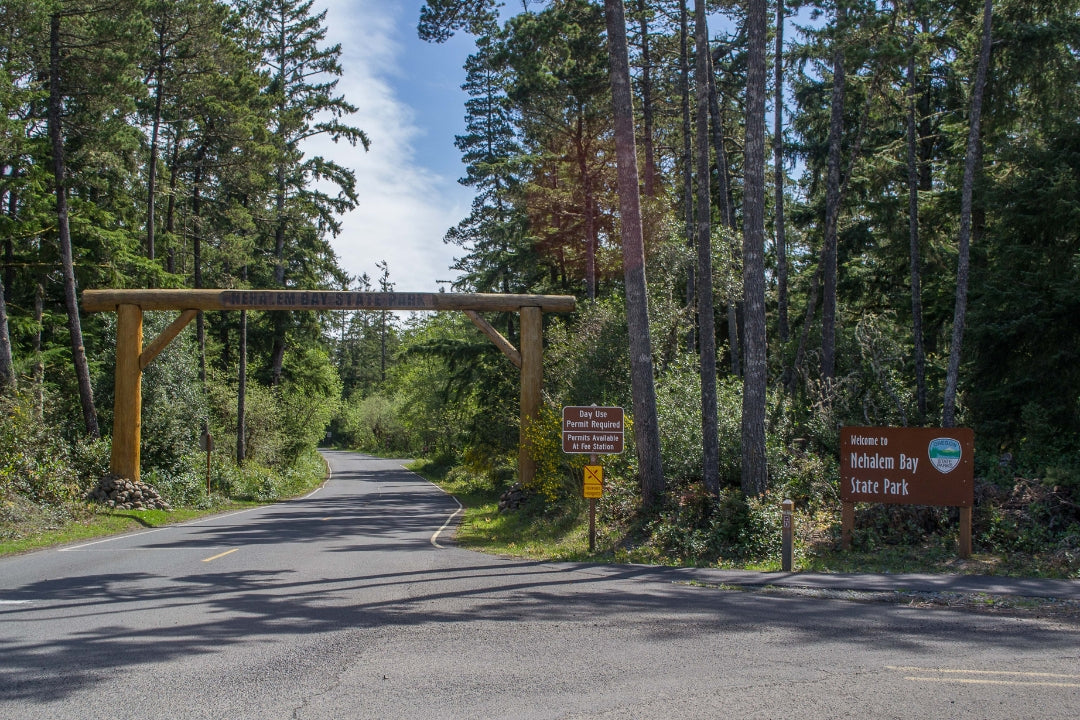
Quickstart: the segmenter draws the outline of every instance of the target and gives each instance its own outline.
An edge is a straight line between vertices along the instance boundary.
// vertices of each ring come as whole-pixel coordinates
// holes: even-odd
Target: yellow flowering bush
[[[588,455],[567,454],[562,451],[561,437],[562,419],[560,410],[545,404],[539,410],[537,418],[523,428],[527,452],[536,463],[536,474],[527,491],[539,494],[550,504],[564,499],[581,496],[583,469],[588,462]]]

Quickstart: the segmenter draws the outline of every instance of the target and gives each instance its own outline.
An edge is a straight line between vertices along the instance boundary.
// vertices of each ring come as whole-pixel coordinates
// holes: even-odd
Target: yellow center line
[[[203,559],[202,562],[209,562],[220,558],[235,552],[240,548],[234,548],[218,554],[208,558]]]
[[[1080,675],[1074,674],[1043,673],[1037,672],[1013,671],[1002,671],[967,669],[933,668],[929,668],[910,666],[886,666],[887,669],[903,672],[978,675],[995,675],[1034,678],[1051,678],[1076,680],[1080,681]]]
[[[932,676],[906,675],[903,679],[914,682],[948,683],[1007,686],[1028,686],[1074,688],[1080,688],[1080,682],[1065,682],[1069,680],[1080,681],[1080,675],[1054,673],[945,668],[928,668],[908,666],[885,666],[890,670],[908,673],[924,673]],[[956,677],[962,675],[969,677]]]
[[[904,680],[919,682],[950,683],[1008,686],[1032,686],[1074,688],[1080,688],[1080,683],[1074,683],[1039,681],[1004,680],[950,677],[926,677],[906,676]]]

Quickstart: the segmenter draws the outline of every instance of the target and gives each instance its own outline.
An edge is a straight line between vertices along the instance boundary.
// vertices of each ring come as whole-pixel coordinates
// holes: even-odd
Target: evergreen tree
[[[64,295],[71,349],[87,435],[96,438],[100,435],[79,311],[74,263],[74,244],[69,217],[69,192],[74,178],[68,163],[68,148],[103,147],[103,133],[113,132],[116,139],[131,138],[131,127],[124,121],[133,109],[130,103],[116,107],[117,100],[138,96],[136,58],[141,48],[137,37],[145,28],[139,21],[141,8],[136,0],[89,1],[71,0],[50,8],[48,40],[48,102],[47,121],[55,198],[56,224],[64,282]],[[86,192],[88,201],[95,199],[95,189],[91,183]]]
[[[302,142],[319,134],[369,148],[369,139],[363,131],[343,123],[343,119],[357,109],[334,91],[342,71],[339,61],[341,45],[323,47],[326,11],[312,15],[313,0],[250,0],[241,7],[260,34],[258,43],[270,81],[267,91],[272,105],[270,130],[276,147],[273,197],[269,211],[273,235],[266,238],[273,261],[272,276],[266,280],[275,287],[286,287],[290,281],[312,286],[328,282],[335,266],[333,251],[325,240],[325,233],[336,235],[340,227],[337,215],[356,206],[355,176],[351,170],[320,156],[305,157]],[[289,315],[278,313],[275,318],[269,374],[276,385],[281,379]],[[312,185],[323,180],[338,188],[336,196],[325,193]]]
[[[646,507],[654,506],[661,500],[665,489],[657,415],[646,287],[645,257],[639,197],[637,164],[624,10],[622,0],[605,0],[605,20],[608,36],[613,115],[615,119],[619,174],[620,203],[627,318],[630,340],[631,377],[634,405],[634,428],[643,501]]]
[[[466,79],[462,87],[470,97],[466,102],[466,134],[455,137],[455,144],[462,153],[467,174],[458,181],[477,190],[470,215],[446,234],[445,240],[467,249],[465,256],[456,259],[452,268],[461,272],[453,287],[462,290],[480,292],[521,292],[533,289],[539,281],[535,259],[527,232],[527,219],[518,207],[521,185],[520,175],[524,161],[513,123],[511,103],[506,95],[507,72],[495,39],[489,35],[477,38],[477,51],[465,61]],[[507,314],[508,337],[513,337],[512,318]]]

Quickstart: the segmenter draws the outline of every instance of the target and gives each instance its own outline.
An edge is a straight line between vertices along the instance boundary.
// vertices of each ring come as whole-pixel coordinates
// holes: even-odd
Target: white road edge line
[[[454,500],[458,507],[454,512],[450,514],[442,525],[431,537],[429,541],[436,549],[446,549],[446,547],[438,542],[439,537],[448,527],[458,515],[462,513],[464,509],[460,502],[452,495],[437,485],[429,481],[418,474],[401,465],[403,469],[420,478],[434,487],[447,496]]]

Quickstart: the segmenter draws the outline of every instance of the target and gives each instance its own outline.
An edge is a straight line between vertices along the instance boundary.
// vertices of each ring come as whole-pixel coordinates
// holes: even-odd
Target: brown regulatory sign
[[[968,428],[923,428],[843,427],[841,431],[841,500],[847,502],[866,502],[969,507],[973,505],[974,447],[973,431]]]
[[[623,452],[624,440],[623,409],[619,407],[577,406],[563,407],[562,426],[562,450],[567,453],[590,454],[618,454]]]

